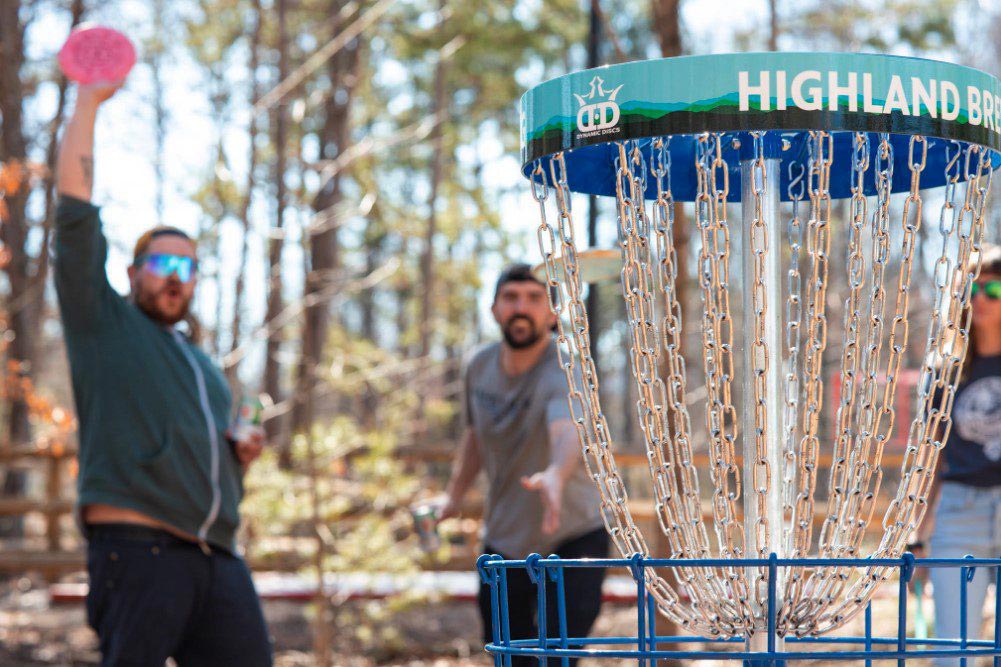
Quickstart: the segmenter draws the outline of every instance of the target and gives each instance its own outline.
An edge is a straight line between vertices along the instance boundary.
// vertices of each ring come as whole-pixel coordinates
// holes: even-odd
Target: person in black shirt
[[[952,423],[929,498],[934,512],[927,517],[910,549],[917,555],[938,558],[957,558],[969,554],[979,558],[1001,557],[1001,247],[984,243],[981,255],[981,270],[972,290],[972,320],[969,344],[953,404]],[[936,613],[936,637],[957,639],[960,635],[960,589],[956,569],[930,570]],[[984,602],[993,571],[977,571],[968,588],[968,638],[980,637]],[[959,660],[940,658],[933,661],[936,667],[956,665]]]

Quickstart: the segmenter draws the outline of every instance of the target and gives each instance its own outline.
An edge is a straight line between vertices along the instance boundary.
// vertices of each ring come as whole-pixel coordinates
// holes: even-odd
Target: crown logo
[[[585,96],[574,94],[574,96],[582,107],[588,104],[588,100],[592,100],[597,96],[600,100],[607,95],[610,102],[614,102],[619,91],[624,85],[620,85],[613,90],[606,92],[603,88],[604,80],[597,75],[591,80],[589,93]]]
[[[604,90],[605,81],[596,74],[590,82],[589,91],[584,95],[573,93],[579,105],[577,116],[577,128],[582,133],[588,133],[610,128],[616,125],[620,117],[620,109],[615,100],[618,93],[623,88],[623,84],[609,91]]]

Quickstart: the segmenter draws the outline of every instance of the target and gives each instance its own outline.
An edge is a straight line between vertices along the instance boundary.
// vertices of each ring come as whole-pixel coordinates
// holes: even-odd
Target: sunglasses
[[[193,279],[197,271],[197,260],[191,257],[168,254],[143,254],[136,258],[134,265],[138,267],[142,267],[158,277],[166,278],[175,273],[181,282],[186,283]]]
[[[1001,299],[1001,281],[989,281],[983,282],[973,283],[971,289],[971,298],[982,291],[987,298],[993,300]]]

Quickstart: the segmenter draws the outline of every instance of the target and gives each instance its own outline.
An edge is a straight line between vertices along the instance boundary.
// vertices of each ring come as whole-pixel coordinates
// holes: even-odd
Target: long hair
[[[1001,275],[1001,246],[985,243],[981,245],[980,258],[980,275],[988,274]],[[968,343],[967,352],[959,376],[959,382],[966,381],[977,356],[977,342],[976,327],[971,325],[968,335]],[[976,259],[972,257],[966,271],[974,272],[976,268]]]

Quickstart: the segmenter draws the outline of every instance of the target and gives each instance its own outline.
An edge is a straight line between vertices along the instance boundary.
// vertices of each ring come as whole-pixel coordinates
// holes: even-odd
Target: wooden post
[[[49,551],[54,552],[60,550],[61,544],[61,531],[60,526],[62,513],[54,509],[62,493],[62,457],[49,456],[47,460],[47,477],[46,490],[49,509],[46,514],[46,527],[47,547]]]

